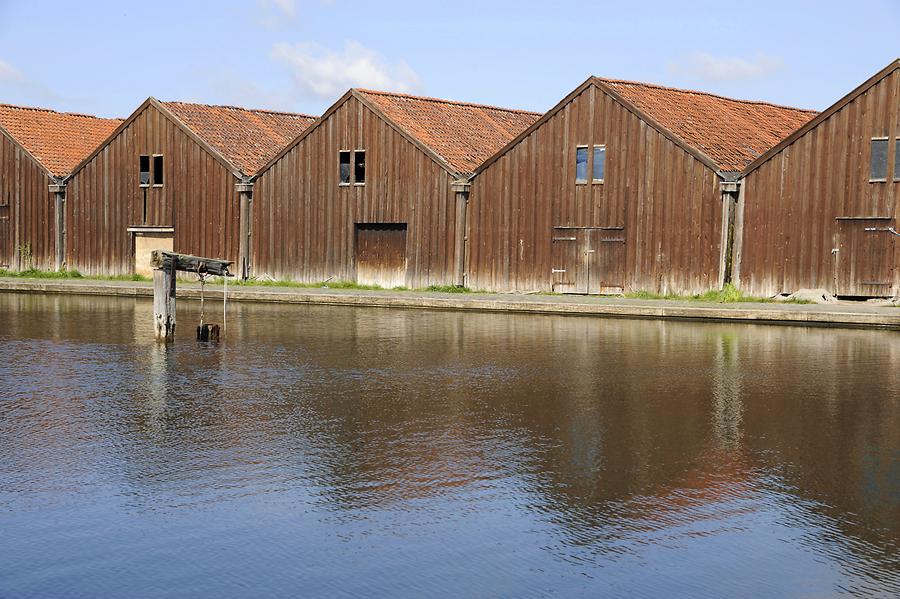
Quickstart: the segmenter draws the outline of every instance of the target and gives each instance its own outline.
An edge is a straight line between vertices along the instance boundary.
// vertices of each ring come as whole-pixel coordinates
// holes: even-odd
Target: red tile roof
[[[253,175],[281,150],[316,120],[314,116],[265,110],[254,110],[229,106],[219,106],[178,102],[160,102],[163,106],[171,112],[198,136],[209,144],[234,166],[247,175]]]
[[[708,93],[635,82],[597,78],[684,141],[704,153],[723,171],[740,171],[756,158],[817,115],[816,111],[786,107],[759,101],[735,100]]]
[[[355,90],[374,104],[389,118],[411,135],[442,158],[459,174],[470,174],[484,161],[512,140],[540,117],[539,113],[401,94],[367,90]]]
[[[15,140],[38,160],[49,172],[58,177],[64,177],[83,159],[105,140],[122,121],[118,119],[108,119],[73,113],[62,113],[47,109],[0,104],[0,124]]]

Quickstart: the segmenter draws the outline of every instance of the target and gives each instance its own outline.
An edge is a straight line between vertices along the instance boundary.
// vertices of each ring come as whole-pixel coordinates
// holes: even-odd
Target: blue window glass
[[[595,145],[593,148],[593,167],[592,180],[595,182],[601,182],[604,180],[605,164],[605,146],[601,145]]]
[[[577,147],[576,152],[576,183],[586,183],[588,174],[587,170],[588,164],[588,147]]]

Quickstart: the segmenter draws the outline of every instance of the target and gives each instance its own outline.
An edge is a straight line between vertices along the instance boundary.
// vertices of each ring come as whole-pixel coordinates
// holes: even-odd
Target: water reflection
[[[900,592],[900,379],[900,337],[886,332],[340,308],[234,304],[230,309],[227,340],[216,347],[192,342],[198,305],[180,302],[178,343],[167,347],[153,343],[149,301],[0,294],[0,353],[16,358],[0,364],[0,523],[11,539],[0,551],[0,595],[94,594],[177,595],[371,595],[538,595],[551,592],[678,596],[888,594]]]

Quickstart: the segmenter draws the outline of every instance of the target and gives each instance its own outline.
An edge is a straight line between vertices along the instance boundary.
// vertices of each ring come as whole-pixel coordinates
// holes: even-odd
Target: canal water
[[[224,343],[206,346],[192,340],[199,305],[180,301],[178,340],[167,348],[152,341],[151,303],[147,300],[0,294],[0,597],[430,597],[497,596],[766,597],[899,596],[900,587],[900,335],[894,332],[308,306],[231,305]],[[219,303],[207,308],[220,323]]]

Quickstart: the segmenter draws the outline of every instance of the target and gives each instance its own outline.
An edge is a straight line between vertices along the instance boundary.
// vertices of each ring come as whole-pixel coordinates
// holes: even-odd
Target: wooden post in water
[[[176,318],[175,299],[176,295],[175,290],[176,281],[175,270],[171,263],[153,270],[154,297],[154,324],[155,336],[158,341],[169,342],[174,341]]]
[[[219,276],[227,276],[231,261],[186,255],[154,249],[151,256],[151,262],[154,267],[154,328],[157,341],[174,342],[176,319],[175,301],[176,293],[176,272],[182,271]],[[219,341],[219,326],[214,324],[203,324],[198,329],[198,340]]]

